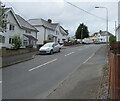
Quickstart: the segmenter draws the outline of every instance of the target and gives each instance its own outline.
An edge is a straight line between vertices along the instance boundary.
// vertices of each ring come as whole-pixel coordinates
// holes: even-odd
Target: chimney
[[[52,23],[52,20],[50,19],[48,19],[48,23]]]

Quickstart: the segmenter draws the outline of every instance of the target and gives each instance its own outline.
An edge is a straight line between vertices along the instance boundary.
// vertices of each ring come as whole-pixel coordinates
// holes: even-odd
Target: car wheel
[[[53,50],[51,50],[50,52],[51,56],[53,54]]]
[[[61,50],[60,48],[58,52],[62,51]]]

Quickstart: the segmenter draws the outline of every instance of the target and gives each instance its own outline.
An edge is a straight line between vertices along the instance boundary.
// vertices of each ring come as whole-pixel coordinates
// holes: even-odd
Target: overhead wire
[[[106,20],[103,18],[98,16],[87,11],[73,4],[72,3],[65,0],[64,0],[65,2],[74,7],[88,14],[98,18],[102,20]]]

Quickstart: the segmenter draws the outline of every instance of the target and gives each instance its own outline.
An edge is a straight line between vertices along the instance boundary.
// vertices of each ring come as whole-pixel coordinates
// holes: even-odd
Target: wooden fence
[[[109,83],[109,89],[110,99],[120,99],[120,42],[114,42],[116,43],[112,43],[110,44],[109,59],[109,76],[110,74],[109,78],[110,76]]]

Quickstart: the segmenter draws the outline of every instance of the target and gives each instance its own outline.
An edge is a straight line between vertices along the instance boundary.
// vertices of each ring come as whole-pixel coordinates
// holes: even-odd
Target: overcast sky
[[[102,18],[104,18],[103,19],[90,15],[83,11],[79,9],[74,7],[63,0],[58,0],[54,1],[48,0],[46,2],[40,1],[42,0],[37,1],[32,0],[32,3],[30,0],[25,2],[23,1],[25,0],[15,2],[15,0],[9,1],[10,0],[5,0],[3,1],[7,8],[8,7],[12,7],[16,13],[20,15],[27,20],[29,19],[38,18],[42,18],[46,20],[50,18],[51,20],[52,18],[52,22],[59,23],[66,29],[69,30],[70,37],[75,35],[75,32],[80,23],[83,23],[87,25],[91,36],[94,32],[98,32],[100,30],[106,30],[106,10],[102,8],[96,9],[95,6],[99,6],[106,7],[108,8],[109,26],[109,32],[113,33],[114,35],[115,25],[115,21],[119,22],[118,21],[118,1],[120,0],[114,0],[107,2],[95,2],[95,0],[91,2],[83,2],[82,0],[78,0],[75,2],[74,2],[71,0],[65,0],[93,14]]]

